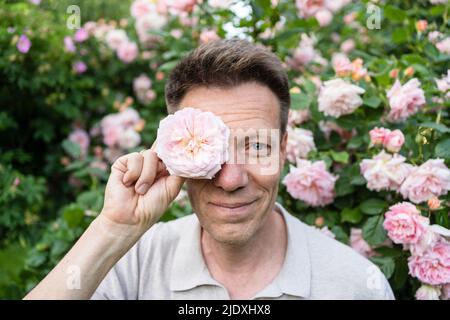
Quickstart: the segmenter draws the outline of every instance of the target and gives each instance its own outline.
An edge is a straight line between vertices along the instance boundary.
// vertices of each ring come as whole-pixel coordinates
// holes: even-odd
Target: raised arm
[[[157,222],[181,189],[184,179],[176,176],[169,175],[164,165],[152,149],[141,153],[132,153],[121,157],[113,164],[105,192],[104,206],[100,214],[91,224],[72,248],[58,264],[24,299],[89,299],[108,272],[123,255],[129,250],[150,227]]]

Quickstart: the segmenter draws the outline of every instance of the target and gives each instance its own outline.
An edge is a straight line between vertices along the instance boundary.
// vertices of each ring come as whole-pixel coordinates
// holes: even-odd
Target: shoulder
[[[305,234],[310,258],[312,280],[312,289],[319,293],[320,295],[334,299],[393,299],[392,291],[384,275],[377,266],[354,250],[349,246],[325,235],[318,230],[304,223],[297,219],[295,219],[296,228]]]

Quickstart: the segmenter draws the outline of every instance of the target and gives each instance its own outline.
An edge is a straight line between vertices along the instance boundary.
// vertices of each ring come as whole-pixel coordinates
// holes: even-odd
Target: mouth
[[[235,202],[231,203],[219,202],[210,202],[210,204],[219,209],[223,211],[226,211],[230,213],[237,213],[242,212],[248,209],[252,204],[256,202],[256,200],[252,200],[254,201],[246,202]]]

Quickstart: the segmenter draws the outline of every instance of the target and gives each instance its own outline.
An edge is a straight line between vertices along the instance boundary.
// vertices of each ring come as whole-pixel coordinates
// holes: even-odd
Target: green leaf
[[[336,152],[332,150],[330,152],[332,157],[334,161],[345,164],[347,164],[349,160],[349,155],[348,153],[344,151],[340,152]]]
[[[360,204],[360,208],[362,212],[368,215],[377,215],[383,212],[384,210],[387,206],[387,202],[376,198],[373,198],[366,200]]]
[[[435,150],[436,156],[443,158],[450,158],[450,138],[448,138],[440,142],[436,145]]]
[[[66,222],[70,228],[73,228],[79,226],[84,216],[84,210],[77,205],[75,204],[71,204],[64,209],[63,213],[63,217]]]
[[[369,259],[378,266],[388,280],[392,275],[394,273],[395,267],[395,262],[393,258],[391,257],[373,257]]]
[[[396,265],[393,277],[393,288],[396,289],[401,289],[405,284],[408,278],[408,269],[407,260],[405,257],[401,257],[403,258],[396,259],[395,264],[396,262]]]
[[[363,237],[370,245],[378,245],[384,242],[387,236],[386,232],[383,227],[383,223],[384,219],[382,215],[378,216],[369,217],[362,227]]]
[[[410,34],[409,29],[403,28],[399,28],[394,30],[391,36],[393,42],[397,44],[400,44],[406,42],[410,39],[411,35]]]
[[[363,103],[368,106],[372,108],[378,108],[381,104],[382,100],[377,96],[369,96],[371,97],[364,98]]]
[[[432,122],[425,122],[420,124],[420,127],[436,129],[435,130],[442,133],[450,133],[450,128],[444,125],[444,124]]]
[[[384,15],[388,20],[393,21],[401,22],[402,21],[406,18],[406,14],[404,10],[401,10],[401,9],[391,5],[387,5],[384,9]]]
[[[342,210],[340,214],[341,216],[341,222],[348,222],[354,224],[356,224],[360,222],[363,216],[359,208],[346,208]]]
[[[75,158],[79,158],[81,154],[81,150],[80,146],[76,143],[67,139],[63,141],[62,145],[64,149],[71,157]]]
[[[312,99],[307,95],[303,93],[297,93],[295,94],[291,94],[291,108],[295,110],[302,109],[307,109],[310,105],[312,101]]]

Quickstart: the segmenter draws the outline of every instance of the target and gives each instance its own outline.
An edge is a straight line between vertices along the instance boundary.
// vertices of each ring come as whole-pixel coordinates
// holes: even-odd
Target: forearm
[[[58,264],[24,299],[89,299],[95,291],[108,272],[115,264],[137,241],[143,232],[136,226],[119,225],[114,223],[100,214],[91,224],[72,248]]]

